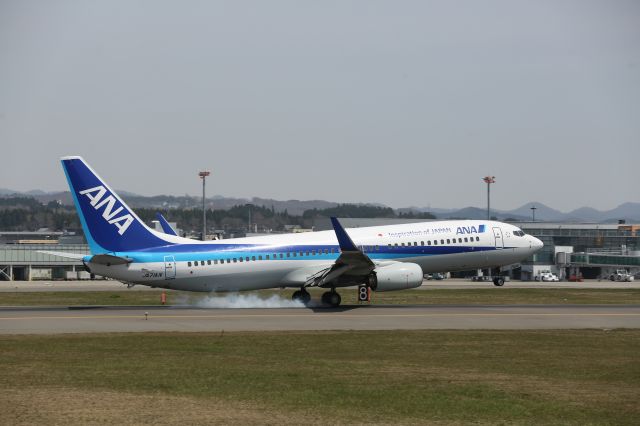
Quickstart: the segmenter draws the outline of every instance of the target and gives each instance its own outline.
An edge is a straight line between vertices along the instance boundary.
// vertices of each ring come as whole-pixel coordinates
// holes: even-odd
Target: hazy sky
[[[210,168],[209,195],[386,203],[391,206],[483,207],[486,195],[482,176],[495,174],[497,182],[492,188],[492,206],[508,210],[534,200],[565,210],[587,205],[606,210],[626,201],[640,201],[640,1],[590,1],[368,1],[60,1],[0,0],[0,188],[58,190],[68,188],[58,160],[63,155],[82,155],[112,186],[142,194],[200,194],[198,171]]]

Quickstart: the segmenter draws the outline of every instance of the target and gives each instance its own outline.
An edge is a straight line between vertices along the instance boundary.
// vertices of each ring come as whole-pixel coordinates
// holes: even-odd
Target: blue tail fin
[[[157,234],[148,228],[118,196],[90,167],[81,157],[65,157],[61,160],[87,241],[93,254],[134,251],[152,247],[171,245],[169,241],[163,239]]]

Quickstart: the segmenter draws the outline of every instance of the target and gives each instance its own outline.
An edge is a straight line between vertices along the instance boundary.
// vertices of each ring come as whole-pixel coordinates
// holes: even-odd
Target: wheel
[[[377,288],[377,283],[378,285],[377,277],[375,273],[371,273],[368,277],[366,282],[367,286],[373,290],[374,292]]]
[[[611,280],[609,281],[615,281],[615,276],[611,275],[609,279]]]
[[[310,302],[311,297],[309,293],[305,290],[298,290],[293,293],[292,298],[293,301],[299,301],[306,305]]]
[[[503,277],[497,277],[495,278],[494,278],[493,282],[495,286],[503,286],[505,281]]]
[[[326,292],[322,295],[321,300],[323,304],[328,305],[332,307],[337,307],[340,305],[341,301],[341,297],[337,292],[333,291],[329,291],[327,292]]]

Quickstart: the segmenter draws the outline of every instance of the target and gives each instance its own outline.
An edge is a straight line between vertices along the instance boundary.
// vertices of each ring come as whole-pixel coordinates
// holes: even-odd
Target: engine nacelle
[[[418,287],[422,284],[423,278],[423,272],[421,267],[414,263],[395,263],[390,265],[381,267],[375,269],[375,279],[370,279],[369,284],[373,291],[388,291],[401,290]]]

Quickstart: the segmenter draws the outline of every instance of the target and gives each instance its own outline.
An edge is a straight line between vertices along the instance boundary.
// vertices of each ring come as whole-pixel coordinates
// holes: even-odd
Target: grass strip
[[[135,410],[135,416],[146,415],[150,423],[162,423],[161,413],[145,412],[145,404],[136,403],[136,398],[187,398],[190,408],[211,405],[230,412],[223,413],[231,424],[243,412],[242,406],[266,413],[263,422],[296,423],[305,418],[307,423],[384,423],[405,424],[428,423],[457,424],[636,424],[640,414],[640,357],[640,330],[568,330],[546,331],[418,331],[186,334],[177,333],[40,336],[0,336],[0,353],[4,372],[0,377],[0,392],[7,396],[24,389],[39,395],[69,393],[88,400],[109,392],[128,396],[117,403],[119,413]],[[0,423],[17,424],[29,409],[41,410],[39,420],[51,424],[61,412],[73,419],[73,405],[58,407],[48,414],[33,403],[9,404],[10,398],[0,398]],[[118,421],[106,417],[100,423],[113,424]]]
[[[550,304],[640,304],[640,289],[610,289],[500,288],[491,286],[483,289],[426,289],[376,293],[372,294],[372,303],[377,304]],[[121,291],[97,291],[79,292],[75,291],[29,292],[0,292],[0,306],[63,306],[86,305],[161,305],[160,291]],[[166,291],[168,304],[190,304],[207,297],[224,297],[226,294],[209,294],[174,291]],[[265,290],[253,292],[246,292],[240,294],[255,294],[263,298],[278,295],[286,300],[290,299],[293,290]],[[343,304],[357,304],[356,289],[344,289],[340,291],[343,298]],[[319,299],[323,289],[311,289],[312,297]]]

